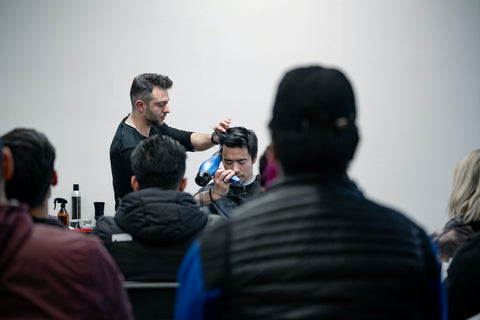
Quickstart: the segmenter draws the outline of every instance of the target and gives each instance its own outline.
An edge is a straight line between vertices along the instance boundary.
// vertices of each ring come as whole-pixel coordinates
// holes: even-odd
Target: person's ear
[[[257,160],[258,152],[257,152],[254,157],[253,160],[253,162],[251,163],[255,164]]]
[[[134,191],[136,191],[140,190],[139,184],[137,178],[134,176],[132,176],[131,179],[131,185]]]
[[[145,104],[143,100],[136,100],[135,105],[137,110],[141,113],[143,113],[145,110]]]
[[[51,185],[53,186],[57,185],[58,181],[58,178],[56,170],[54,170],[53,173]]]
[[[13,156],[9,147],[4,147],[1,149],[2,163],[2,167],[1,165],[3,181],[7,182],[8,181],[12,178],[14,171],[14,165]]]
[[[179,191],[183,192],[185,190],[187,183],[187,178],[184,177],[180,182],[178,190]]]

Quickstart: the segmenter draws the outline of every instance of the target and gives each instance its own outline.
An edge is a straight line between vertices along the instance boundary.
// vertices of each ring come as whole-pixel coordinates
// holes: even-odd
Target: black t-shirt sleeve
[[[187,151],[193,151],[194,147],[191,142],[191,136],[192,132],[183,130],[175,129],[177,128],[170,127],[166,124],[161,125],[163,126],[157,126],[153,127],[153,130],[155,130],[155,133],[158,134],[166,135],[178,141],[185,147]]]

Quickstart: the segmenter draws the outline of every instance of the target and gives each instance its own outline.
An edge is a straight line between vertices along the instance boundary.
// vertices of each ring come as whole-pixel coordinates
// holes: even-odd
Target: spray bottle
[[[61,222],[68,228],[69,224],[69,216],[67,211],[66,210],[66,206],[67,200],[66,200],[62,198],[55,198],[54,203],[54,211],[56,207],[56,204],[58,201],[61,205],[60,211],[58,213],[58,220]]]

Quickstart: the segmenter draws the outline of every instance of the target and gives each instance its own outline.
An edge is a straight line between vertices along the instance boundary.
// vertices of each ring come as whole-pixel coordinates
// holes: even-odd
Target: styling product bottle
[[[77,223],[81,218],[81,194],[79,190],[79,184],[73,184],[72,201],[72,220],[75,220]]]
[[[67,228],[69,225],[69,216],[67,211],[66,210],[66,206],[67,200],[66,200],[62,198],[55,198],[54,203],[54,210],[55,210],[57,202],[61,204],[61,207],[57,215],[59,221],[62,222]]]

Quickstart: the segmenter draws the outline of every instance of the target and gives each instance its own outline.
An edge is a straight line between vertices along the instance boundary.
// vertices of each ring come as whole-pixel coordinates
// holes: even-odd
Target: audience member
[[[195,197],[201,206],[204,212],[221,216],[227,220],[234,210],[244,202],[261,193],[262,189],[259,181],[252,171],[257,158],[258,148],[258,141],[254,132],[243,127],[233,127],[226,130],[226,133],[219,133],[221,155],[221,159],[224,169],[218,169],[213,178],[211,183],[204,187],[200,188]],[[228,182],[234,174],[239,178],[244,186],[238,187],[232,185]]]
[[[167,136],[155,135],[140,142],[132,153],[132,165],[133,175],[131,181],[134,192],[130,193],[124,197],[114,217],[104,216],[99,219],[92,233],[99,236],[114,259],[127,280],[170,281],[175,281],[177,270],[184,254],[197,234],[205,228],[208,218],[206,214],[202,213],[193,197],[184,191],[187,180],[184,176],[186,165],[186,155],[185,148],[177,141]]]
[[[60,221],[48,218],[48,201],[50,197],[51,185],[57,185],[57,174],[54,168],[55,154],[55,150],[44,134],[40,133],[33,129],[17,128],[4,135],[2,139],[5,146],[10,148],[15,166],[13,177],[7,182],[5,187],[6,193],[8,199],[15,199],[29,206],[29,211],[33,218],[34,222],[47,224],[60,227],[66,227]]]
[[[480,231],[472,235],[461,245],[457,249],[448,269],[448,276],[445,281],[448,292],[448,319],[453,320],[463,320],[480,313],[480,305],[478,302],[478,291],[480,287],[480,274],[477,269],[480,263]]]
[[[0,140],[1,159],[0,164],[0,290],[1,318],[10,319],[133,319],[129,301],[121,282],[121,276],[116,266],[98,239],[89,236],[42,224],[34,225],[25,205],[19,205],[13,201],[7,202],[4,183],[9,181],[14,174],[14,163],[10,148],[1,146]]]
[[[354,155],[359,138],[355,122],[356,114],[353,90],[347,78],[338,70],[314,66],[295,69],[285,75],[279,86],[269,127],[272,135],[273,151],[281,166],[284,178],[259,197],[241,206],[228,221],[223,221],[190,247],[179,270],[175,319],[210,318],[241,319],[440,319],[442,315],[440,269],[428,237],[424,231],[399,212],[367,200],[347,175],[347,167]]]
[[[273,152],[273,148],[271,143],[265,150],[261,156],[259,162],[259,169],[260,183],[264,191],[268,189],[275,180],[281,175],[278,164],[276,162]]]
[[[118,208],[119,200],[132,190],[130,183],[132,172],[130,161],[130,156],[136,145],[147,137],[154,135],[167,135],[177,140],[189,151],[200,151],[205,150],[218,143],[218,132],[224,132],[229,127],[230,119],[223,120],[216,126],[212,134],[194,133],[177,129],[170,127],[164,122],[167,115],[170,111],[168,90],[172,87],[173,83],[171,79],[163,75],[152,73],[145,73],[134,78],[130,92],[130,97],[132,108],[132,112],[120,122],[110,147],[110,158],[115,199],[116,203],[115,208]]]
[[[452,187],[449,202],[449,220],[438,235],[434,235],[434,240],[438,247],[438,258],[441,262],[448,263],[453,256],[457,248],[471,235],[475,232],[480,231],[480,150],[476,150],[471,152],[458,161],[454,169]]]

